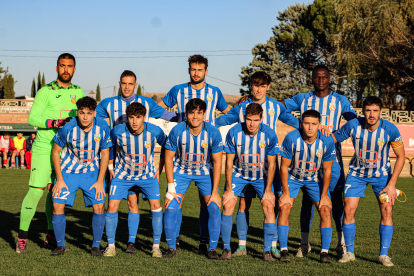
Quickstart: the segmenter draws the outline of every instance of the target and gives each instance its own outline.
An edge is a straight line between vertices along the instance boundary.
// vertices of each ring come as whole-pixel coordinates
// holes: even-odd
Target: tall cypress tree
[[[15,99],[14,83],[15,83],[13,76],[10,74],[6,74],[3,80],[4,88],[4,99]]]
[[[122,91],[121,87],[119,87],[118,92],[118,96],[121,96],[122,95]]]
[[[34,98],[36,94],[36,89],[35,78],[33,78],[33,80],[31,90],[31,97]]]
[[[101,95],[99,82],[96,89],[96,101],[100,102],[101,100]]]
[[[44,73],[43,72],[42,81],[42,86],[41,87],[45,86],[46,85]]]
[[[42,86],[41,85],[41,77],[40,70],[38,74],[37,87],[37,91],[39,91],[40,90]]]
[[[142,92],[141,85],[139,84],[137,89],[137,93],[135,93],[139,96],[142,96]]]

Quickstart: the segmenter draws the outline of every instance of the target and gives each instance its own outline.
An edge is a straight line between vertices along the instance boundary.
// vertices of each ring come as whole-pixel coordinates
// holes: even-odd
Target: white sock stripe
[[[159,208],[154,210],[150,210],[153,212],[161,212],[162,211],[162,207]]]

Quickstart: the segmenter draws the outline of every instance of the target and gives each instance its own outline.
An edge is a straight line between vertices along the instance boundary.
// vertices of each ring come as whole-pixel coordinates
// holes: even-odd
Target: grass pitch
[[[379,228],[380,212],[372,189],[368,187],[365,199],[362,199],[356,216],[357,226],[355,251],[357,260],[351,263],[341,264],[336,261],[335,249],[337,237],[334,225],[330,251],[331,265],[318,264],[320,248],[319,216],[315,214],[310,235],[312,253],[306,258],[295,258],[300,240],[299,214],[300,210],[301,194],[299,194],[292,211],[290,222],[289,249],[292,262],[286,265],[277,261],[269,263],[262,261],[261,257],[263,248],[263,216],[259,199],[254,199],[250,213],[250,224],[247,244],[248,256],[233,257],[231,261],[212,261],[203,256],[197,255],[199,235],[198,223],[199,205],[197,189],[193,184],[186,194],[183,209],[183,220],[181,230],[180,252],[177,258],[168,260],[151,258],[152,234],[151,217],[148,203],[140,200],[140,209],[141,217],[136,245],[137,253],[133,255],[124,253],[128,236],[127,223],[128,210],[126,202],[121,203],[116,239],[117,255],[113,258],[91,258],[90,253],[92,239],[91,220],[92,210],[84,208],[82,194],[78,193],[74,208],[66,208],[67,225],[66,234],[66,246],[70,251],[63,256],[50,257],[51,250],[43,246],[43,240],[46,234],[47,225],[44,210],[46,192],[40,203],[30,228],[28,245],[29,255],[15,254],[15,242],[19,225],[19,218],[21,203],[28,189],[29,170],[0,170],[0,275],[83,275],[87,274],[114,275],[156,275],[187,274],[210,275],[224,274],[287,275],[333,275],[414,275],[414,206],[412,202],[414,191],[413,178],[400,178],[397,186],[407,194],[408,200],[404,203],[397,202],[394,211],[394,235],[389,254],[396,266],[387,268],[377,264],[379,249]],[[235,220],[233,215],[232,250],[237,249],[237,238]],[[161,190],[165,192],[166,186],[165,174],[161,178]],[[163,235],[161,246],[161,250],[166,250],[167,246]],[[102,247],[106,246],[106,238],[104,234]],[[221,254],[222,243],[219,243],[218,253]],[[224,175],[220,187],[223,192]]]

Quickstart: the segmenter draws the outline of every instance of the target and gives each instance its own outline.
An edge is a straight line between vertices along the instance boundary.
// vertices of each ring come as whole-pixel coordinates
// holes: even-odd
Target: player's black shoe
[[[126,251],[124,252],[131,254],[135,254],[135,249],[136,251],[134,243],[130,242],[128,242]]]
[[[217,260],[219,259],[218,255],[216,251],[217,250],[212,249],[208,251],[207,256],[208,259]]]
[[[67,251],[65,247],[62,247],[60,246],[56,248],[50,255],[51,256],[55,256],[64,255],[66,252]]]
[[[49,233],[48,233],[45,238],[44,241],[44,245],[51,248],[56,248],[57,246],[56,238],[54,237]]]
[[[289,263],[290,262],[290,258],[289,255],[288,250],[285,250],[281,251],[281,256],[280,261],[285,263]]]
[[[102,253],[98,247],[93,247],[91,250],[91,256],[93,257],[102,256]]]
[[[165,253],[163,256],[163,258],[172,258],[176,257],[177,253],[175,252],[177,251],[172,248],[169,248]]]
[[[208,250],[207,245],[208,244],[201,244],[200,242],[199,247],[198,254],[201,255],[206,255]]]
[[[320,263],[325,263],[329,264],[332,263],[328,256],[328,253],[326,252],[322,252],[320,255]]]

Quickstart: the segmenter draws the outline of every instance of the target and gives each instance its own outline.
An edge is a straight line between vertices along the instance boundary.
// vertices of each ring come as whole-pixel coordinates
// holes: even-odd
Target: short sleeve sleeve
[[[166,110],[157,104],[153,99],[149,98],[147,100],[149,107],[149,111],[148,109],[149,115],[149,117],[158,118],[159,118],[163,115]]]
[[[217,153],[223,151],[223,143],[220,132],[217,130],[218,131],[214,131],[212,135],[212,153]]]
[[[66,143],[66,139],[68,131],[68,127],[66,127],[70,125],[67,125],[62,128],[59,129],[53,139],[56,144],[60,147],[62,148],[64,147]]]
[[[221,90],[217,88],[217,106],[216,106],[220,111],[224,111],[228,106],[228,105],[223,96]]]
[[[176,127],[174,127],[171,131],[169,135],[166,140],[165,144],[165,148],[171,151],[177,151],[177,132],[178,128]]]
[[[292,148],[292,141],[289,136],[290,135],[287,135],[284,140],[282,144],[280,152],[280,156],[281,156],[288,159],[292,159],[293,157],[293,152],[294,148]]]
[[[294,116],[289,112],[287,110],[283,104],[279,104],[280,111],[279,120],[286,124],[295,128],[299,128],[299,119]]]
[[[342,113],[343,117],[348,121],[352,120],[353,118],[357,117],[357,115],[353,107],[349,101],[346,97],[341,97],[341,101]]]
[[[110,151],[110,160],[113,160],[115,156],[115,152],[116,148],[117,140],[115,132],[115,128],[110,131],[111,142],[112,140],[113,145],[112,149]]]
[[[268,142],[267,155],[277,155],[279,152],[279,147],[278,140],[276,134],[272,131],[273,132],[269,132],[268,137]]]
[[[234,123],[238,123],[239,121],[240,104],[236,106],[232,107],[228,113],[221,116],[215,120],[215,126],[217,127],[221,127],[226,125],[230,125]]]
[[[224,151],[227,153],[231,154],[235,154],[235,136],[233,135],[233,131],[230,130],[226,136],[226,141],[224,147]]]
[[[179,89],[179,87],[178,86],[174,86],[163,98],[163,102],[169,107],[171,108],[176,105],[177,101],[177,96]]]
[[[102,135],[102,138],[100,143],[100,147],[101,149],[105,149],[109,148],[113,146],[113,143],[111,138],[109,126],[108,125],[104,125],[102,126],[103,130],[101,131]]]
[[[301,93],[289,98],[284,100],[285,105],[288,112],[294,111],[298,111],[300,110],[300,106],[303,100],[304,100],[305,94]]]
[[[107,107],[108,101],[104,100],[99,103],[96,109],[96,117],[102,119],[109,118],[109,115],[106,109]]]
[[[349,138],[352,128],[357,119],[352,119],[354,120],[349,121],[338,130],[334,133],[336,140],[340,143]]]
[[[334,141],[332,137],[326,137],[325,142],[324,140],[325,144],[324,154],[322,160],[325,161],[331,161],[336,159],[336,154],[335,145]]]

